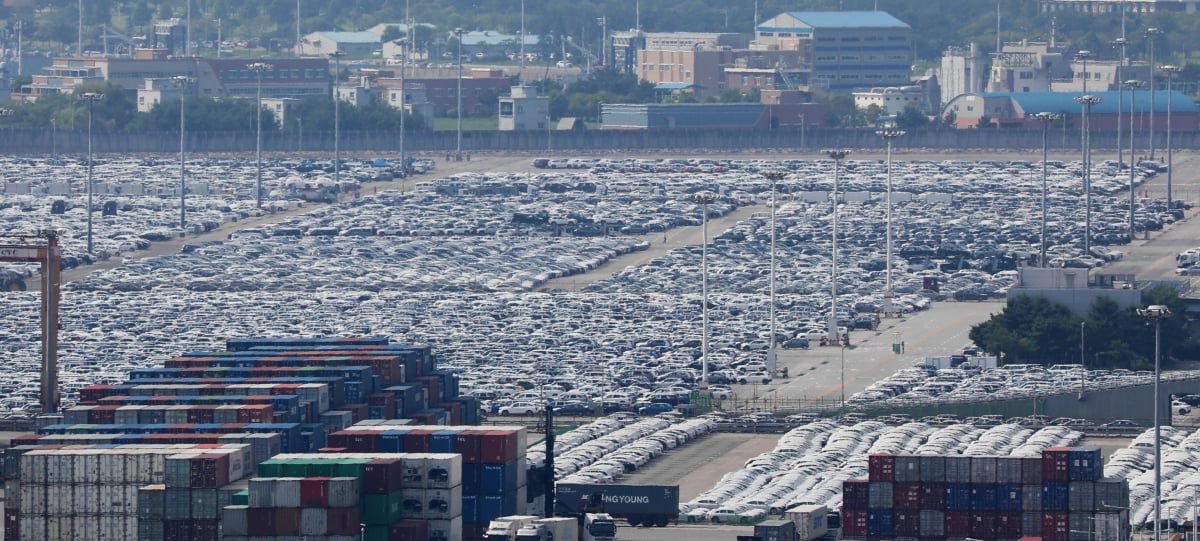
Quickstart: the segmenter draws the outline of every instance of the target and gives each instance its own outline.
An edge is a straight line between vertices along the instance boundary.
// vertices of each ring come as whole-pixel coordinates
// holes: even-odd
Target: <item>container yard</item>
[[[1049,541],[1088,541],[1092,539],[1129,539],[1129,485],[1125,478],[1104,478],[1101,454],[1099,447],[1049,447],[1038,457],[988,456],[929,456],[878,454],[869,456],[868,480],[848,480],[843,483],[842,539],[852,540],[917,538],[926,539],[970,538],[988,540],[1034,537]]]

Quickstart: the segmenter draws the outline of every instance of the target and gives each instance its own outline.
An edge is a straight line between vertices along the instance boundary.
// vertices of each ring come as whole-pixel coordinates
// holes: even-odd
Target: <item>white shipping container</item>
[[[132,521],[134,530],[132,533],[134,539],[137,535],[136,530],[136,517],[130,517],[118,515],[100,515],[98,528],[99,532],[99,539],[106,540],[129,539],[127,523]]]
[[[222,514],[222,525],[224,538],[227,539],[231,536],[248,536],[248,506],[234,505],[223,507]]]
[[[75,485],[74,494],[74,505],[80,514],[98,514],[100,510],[99,486],[92,484]]]
[[[43,484],[22,483],[20,486],[20,500],[21,504],[20,511],[22,516],[29,515],[47,515],[46,503],[47,485]]]
[[[462,529],[463,525],[462,516],[451,519],[428,520],[428,533],[430,541],[462,541]],[[576,540],[577,536],[563,539]],[[555,540],[560,539],[556,537]]]
[[[425,513],[426,507],[424,489],[416,488],[401,488],[401,519],[421,519],[426,518]]]
[[[426,455],[426,488],[450,488],[462,485],[462,454],[453,454],[440,453]],[[517,468],[522,471],[525,468]]]
[[[141,410],[145,406],[121,406],[116,409],[114,413],[114,424],[141,424],[139,416]]]
[[[73,539],[78,540],[90,540],[99,539],[99,516],[94,514],[88,515],[77,515],[73,517],[74,536]]]
[[[100,513],[106,515],[114,515],[121,514],[126,512],[127,504],[124,498],[124,485],[99,485]]]
[[[69,516],[50,516],[45,519],[47,539],[62,540],[69,539],[74,533],[73,519]]]
[[[20,531],[23,539],[40,540],[55,539],[47,536],[46,525],[46,517],[41,515],[31,515],[22,513],[20,517]]]
[[[34,450],[27,452],[21,456],[20,465],[20,479],[27,483],[40,484],[45,484],[47,476],[46,467],[47,451]]]
[[[163,452],[157,452],[155,453],[146,455],[146,460],[142,463],[144,478],[138,481],[145,484],[154,484],[163,482],[165,473],[165,458],[170,455]]]
[[[80,454],[75,457],[74,464],[75,471],[74,476],[76,483],[93,484],[99,484],[99,458],[95,451]]]
[[[74,513],[74,487],[70,485],[51,484],[46,487],[46,511],[48,515],[57,516],[68,516]]]
[[[323,536],[327,531],[328,527],[327,516],[327,512],[325,508],[301,508],[300,519],[299,532],[301,536]]]
[[[292,507],[300,507],[300,478],[289,478],[285,477],[276,479],[273,489],[272,498],[275,507],[283,508]]]
[[[332,508],[355,507],[359,505],[359,479],[354,477],[337,477],[330,478],[327,484],[328,490],[328,505]]]
[[[125,481],[124,461],[125,457],[116,449],[110,449],[98,454],[98,460],[99,482],[102,484],[119,484]]]
[[[213,423],[228,424],[238,423],[238,411],[241,407],[237,405],[223,405],[215,408],[213,418]]]
[[[74,473],[73,458],[73,452],[69,451],[58,451],[46,456],[46,482],[49,484],[70,484],[73,480]]]
[[[413,453],[402,456],[401,460],[402,468],[402,485],[408,487],[425,487],[427,470],[426,459],[427,454],[423,453]]]
[[[277,507],[273,499],[275,480],[274,478],[250,478],[248,486],[248,506],[254,508],[266,508]]]
[[[188,414],[192,407],[179,405],[181,406],[172,406],[166,409],[164,413],[164,421],[168,424],[188,424]]]
[[[527,486],[521,486],[517,488],[516,509],[516,514],[523,515],[527,513]]]
[[[426,489],[424,499],[424,513],[426,519],[450,519],[462,516],[462,486],[449,489]]]

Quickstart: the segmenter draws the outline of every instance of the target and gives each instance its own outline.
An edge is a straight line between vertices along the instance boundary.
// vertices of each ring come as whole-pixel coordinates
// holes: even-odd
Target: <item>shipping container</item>
[[[1023,508],[1023,489],[1021,485],[1017,484],[1001,484],[996,486],[996,494],[995,507],[997,511],[1021,511]]]
[[[919,482],[923,480],[920,467],[921,461],[921,457],[917,455],[897,455],[895,458],[895,470],[894,477],[896,482]]]
[[[918,536],[924,538],[939,538],[945,536],[945,512],[937,509],[923,509],[919,511],[919,525]]]
[[[843,506],[848,509],[861,510],[865,510],[869,508],[869,482],[865,480],[848,480],[843,482]]]
[[[967,456],[952,455],[944,457],[944,474],[946,483],[959,483],[963,484],[971,482],[971,457]]]
[[[1102,512],[1116,508],[1129,508],[1129,493],[1128,482],[1126,479],[1118,477],[1112,477],[1108,478],[1104,478],[1096,482],[1095,487],[1095,509]]]
[[[997,457],[991,456],[971,456],[970,459],[971,477],[970,482],[976,484],[995,484],[997,481],[997,470],[998,466]]]
[[[868,535],[868,526],[869,518],[867,509],[859,509],[843,508],[841,513],[842,519],[842,532],[843,536],[864,536]]]
[[[946,457],[938,455],[923,455],[919,457],[921,477],[921,481],[928,483],[941,483],[945,482],[945,461]]]
[[[754,535],[764,541],[797,541],[797,534],[794,522],[787,520],[766,520],[754,526]]]
[[[965,483],[947,483],[944,485],[945,489],[944,505],[946,510],[950,510],[963,511],[971,509],[972,495],[972,485]]]
[[[1063,481],[1047,481],[1042,484],[1042,505],[1044,511],[1062,511],[1064,512],[1069,510],[1069,486],[1067,482]]]
[[[1103,469],[1102,456],[1100,447],[1072,447],[1068,454],[1069,459],[1068,470],[1068,481],[1095,481],[1103,478]]]
[[[970,511],[960,510],[948,510],[944,512],[944,533],[946,537],[967,537],[971,536],[971,527],[972,523]]]
[[[1070,528],[1069,514],[1064,511],[1047,511],[1042,514],[1042,531],[1041,535],[1044,541],[1068,541],[1071,527]]]
[[[919,484],[920,490],[920,497],[919,508],[924,509],[936,509],[940,510],[945,508],[945,487],[944,483],[925,482]]]
[[[1042,474],[1043,482],[1052,481],[1069,481],[1070,448],[1066,447],[1051,447],[1043,450],[1042,455]]]
[[[915,537],[919,535],[920,527],[920,511],[916,509],[893,509],[894,535]]]
[[[896,455],[892,454],[873,454],[868,457],[868,464],[869,480],[873,482],[891,482],[895,481],[896,460]]]
[[[899,509],[919,509],[921,506],[922,484],[915,482],[897,482],[893,484],[893,507]],[[898,464],[902,463],[898,459]]]
[[[893,536],[895,523],[894,520],[894,511],[890,509],[869,509],[867,512],[867,536]]]
[[[1022,529],[1022,535],[1028,537],[1040,537],[1042,533],[1043,518],[1041,512],[1033,511],[1026,511],[1021,513]]]
[[[1093,481],[1072,481],[1068,483],[1068,510],[1073,513],[1078,512],[1091,512],[1096,510],[1095,505],[1095,487],[1096,483]]]

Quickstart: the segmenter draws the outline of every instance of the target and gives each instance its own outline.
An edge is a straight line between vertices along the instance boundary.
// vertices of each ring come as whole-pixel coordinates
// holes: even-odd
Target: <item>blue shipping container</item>
[[[390,430],[382,432],[379,436],[377,446],[377,451],[381,453],[404,453],[404,437],[409,430],[401,429],[399,430]]]
[[[1042,500],[1042,509],[1045,511],[1069,511],[1069,486],[1067,482],[1059,481],[1045,481],[1042,486],[1043,495]]]
[[[482,476],[483,464],[463,462],[462,467],[462,490],[464,494],[482,494]]]
[[[892,536],[894,532],[894,515],[892,510],[874,509],[868,511],[868,536]]]
[[[482,494],[506,494],[515,493],[517,486],[517,469],[519,461],[502,464],[482,464],[480,483]]]
[[[456,453],[456,438],[459,430],[442,430],[431,435],[430,440],[430,452],[435,453]]]
[[[974,484],[971,490],[971,510],[988,511],[995,510],[997,497],[997,486],[986,484]]]
[[[1022,500],[1023,494],[1021,485],[997,485],[996,490],[996,510],[1003,511],[1018,511],[1022,510]]]
[[[945,509],[950,510],[970,510],[972,498],[971,489],[971,485],[963,483],[947,483],[945,486]]]

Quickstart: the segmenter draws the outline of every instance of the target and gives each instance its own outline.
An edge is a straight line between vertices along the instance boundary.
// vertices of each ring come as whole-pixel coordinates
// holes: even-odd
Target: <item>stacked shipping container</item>
[[[252,452],[249,445],[181,445],[72,446],[53,449],[33,449],[19,455],[20,480],[6,481],[6,539],[54,540],[59,539],[175,539],[216,540],[218,536],[217,510],[240,488],[235,482],[248,474],[247,463]],[[153,522],[143,531],[141,516]]]
[[[1047,448],[1041,457],[983,456],[920,456],[877,454],[869,457],[869,480],[846,481],[843,486],[843,535],[845,539],[864,540],[871,538],[918,538],[931,540],[967,537],[986,540],[1040,537],[1046,541],[1087,541],[1087,532],[1094,517],[1114,513],[1123,515],[1116,521],[1128,527],[1127,512],[1129,493],[1125,479],[1102,479],[1103,466],[1099,447]]]

